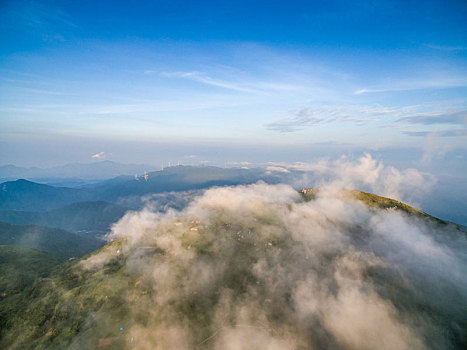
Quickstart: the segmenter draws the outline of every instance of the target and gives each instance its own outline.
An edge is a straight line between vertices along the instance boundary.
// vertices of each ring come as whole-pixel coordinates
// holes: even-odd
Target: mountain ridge
[[[7,210],[0,210],[0,220],[15,225],[28,225],[32,224],[61,229],[84,235],[102,235],[110,230],[110,225],[120,219],[128,209],[122,206],[116,204],[103,201],[86,201],[84,202],[75,202],[67,206],[43,212],[31,211]]]
[[[103,241],[88,237],[83,237],[78,235],[61,229],[45,227],[36,225],[14,225],[0,221],[0,244],[4,245],[21,246],[49,253],[63,259],[80,257],[88,253],[93,251],[104,244]]]
[[[63,178],[86,179],[102,179],[109,178],[124,174],[131,175],[137,173],[141,173],[154,167],[144,164],[125,164],[119,163],[109,160],[104,160],[91,163],[70,163],[63,165],[46,168],[30,167],[31,168],[20,167],[10,164],[0,166],[0,179],[14,180],[20,178],[28,178],[32,179],[43,178]]]

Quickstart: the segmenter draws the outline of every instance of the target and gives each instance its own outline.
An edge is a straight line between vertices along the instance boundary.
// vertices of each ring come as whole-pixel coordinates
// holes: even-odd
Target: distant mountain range
[[[99,247],[104,243],[100,238],[110,230],[111,224],[118,221],[129,208],[118,203],[131,203],[130,208],[137,209],[144,205],[144,196],[163,195],[157,198],[164,208],[171,206],[181,209],[190,195],[186,195],[181,199],[172,191],[194,191],[211,187],[253,183],[261,179],[273,182],[277,181],[272,177],[267,178],[261,169],[243,169],[208,167],[177,166],[139,176],[120,176],[107,180],[77,188],[51,186],[22,179],[0,183],[0,244],[24,246],[53,254],[61,258],[81,256]]]
[[[30,248],[49,253],[63,259],[74,257],[80,257],[88,253],[93,251],[104,244],[104,242],[95,238],[83,237],[78,235],[64,230],[34,225],[29,225],[19,226],[6,223],[0,221],[0,245],[12,245]]]
[[[142,172],[137,175],[121,175],[108,179],[98,181],[69,179],[57,179],[39,182],[22,179],[0,183],[0,210],[16,210],[36,212],[51,211],[78,202],[86,202],[103,201],[121,205],[130,209],[138,209],[143,206],[148,195],[152,196],[177,191],[198,191],[214,186],[222,186],[254,183],[260,180],[270,184],[285,183],[303,187],[315,183],[320,183],[320,177],[314,178],[312,174],[297,170],[291,170],[287,172],[270,171],[264,168],[221,168],[209,166],[176,166],[166,168],[162,171]],[[446,201],[445,193],[438,191],[436,197],[423,199],[421,205],[425,210],[436,215],[466,225],[465,214],[455,205],[463,203],[461,195],[457,200],[451,196],[452,203]]]
[[[73,232],[88,237],[93,237],[104,234],[110,230],[110,225],[120,219],[128,209],[118,205],[101,201],[94,202],[79,202],[57,209],[45,212],[12,210],[0,210],[0,220],[15,225],[28,225],[32,224],[57,228]]]
[[[176,166],[159,171],[147,173],[145,177],[121,176],[108,180],[78,188],[58,187],[37,183],[23,179],[5,182],[0,184],[0,210],[45,211],[56,209],[76,202],[93,201],[104,201],[116,203],[123,198],[174,191],[182,191],[229,185],[248,184],[256,182],[260,179],[269,183],[276,183],[280,181],[273,176],[266,176],[262,169],[250,169],[206,167]]]
[[[176,191],[183,191],[207,188],[214,186],[221,186],[245,184],[250,184],[258,181],[261,179],[268,182],[277,182],[264,176],[264,170],[256,169],[222,168],[206,166],[201,167],[183,166],[177,166],[164,169],[163,171],[150,172],[144,177],[129,179],[121,177],[119,182],[116,178],[111,181],[89,186],[87,188],[92,189],[99,199],[114,202],[121,198],[133,196],[143,196],[149,194]]]
[[[79,179],[85,180],[94,179],[106,179],[122,175],[129,175],[140,174],[155,169],[151,166],[142,164],[123,164],[107,160],[91,163],[74,163],[48,168],[42,168],[34,167],[28,168],[11,165],[0,166],[0,181],[6,181],[19,179],[44,180],[40,182],[51,182],[55,183],[62,181],[73,179],[80,185]]]
[[[80,201],[85,201],[92,197],[93,193],[88,190],[63,187],[56,187],[37,183],[21,179],[15,181],[11,181],[0,184],[0,209],[7,210],[41,211],[45,211],[54,209]]]

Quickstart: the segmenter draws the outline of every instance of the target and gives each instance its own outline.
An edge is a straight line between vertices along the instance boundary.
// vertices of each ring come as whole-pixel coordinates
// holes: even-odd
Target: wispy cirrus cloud
[[[75,22],[70,14],[63,10],[58,6],[52,6],[36,1],[29,1],[27,2],[20,1],[16,2],[10,2],[3,10],[0,18],[6,28],[23,29],[27,29],[28,32],[38,37],[43,41],[48,42],[61,42],[66,41],[66,37],[69,32],[80,28]]]
[[[203,73],[195,71],[189,72],[162,72],[161,75],[168,78],[175,78],[186,79],[201,83],[207,85],[213,86],[225,89],[243,92],[254,93],[259,93],[262,91],[247,86],[241,83],[238,83],[227,81],[215,79],[212,78]]]
[[[58,7],[47,6],[43,4],[36,2],[30,2],[22,11],[17,13],[26,23],[32,26],[61,26],[65,26],[73,28],[78,28],[78,26],[72,19],[70,15]]]
[[[467,78],[465,74],[457,72],[455,73],[449,72],[445,72],[441,77],[435,76],[431,78],[423,78],[421,79],[415,78],[407,80],[397,80],[389,83],[385,81],[384,85],[380,85],[370,86],[358,89],[353,92],[354,95],[372,94],[381,93],[399,92],[408,91],[421,90],[438,89],[467,87]]]
[[[453,46],[443,45],[427,44],[426,47],[436,50],[445,51],[460,51],[467,50],[467,46]]]
[[[22,87],[19,87],[16,89],[24,91],[28,93],[39,94],[47,95],[66,96],[77,95],[75,94],[59,91],[48,90],[42,89],[38,89]]]
[[[403,131],[403,135],[404,134],[408,136],[423,137],[429,136],[438,137],[450,137],[465,136],[467,135],[467,131],[465,130],[453,129],[449,130],[433,131]]]
[[[398,107],[354,105],[340,106],[313,106],[292,111],[288,117],[270,123],[265,125],[267,129],[285,133],[298,131],[308,127],[325,124],[334,123],[351,123],[355,125],[365,125],[368,123],[378,121],[386,121],[389,125],[402,124],[419,124],[427,125],[448,124],[461,126],[465,128],[467,121],[467,111],[463,110],[459,110],[451,111],[452,108],[462,108],[462,106],[458,107],[453,107],[452,103],[447,105],[439,104],[414,105],[408,106]],[[438,111],[433,113],[421,113],[427,109],[438,109]],[[413,131],[402,132],[407,135],[415,135]],[[446,135],[456,136],[459,134],[446,132]]]
[[[176,72],[161,72],[160,75],[167,78],[172,78],[185,79],[197,82],[206,85],[239,92],[258,94],[267,94],[273,92],[281,92],[302,91],[307,89],[307,87],[299,84],[289,83],[282,81],[263,81],[256,79],[258,78],[244,77],[243,79],[233,78],[232,77],[224,79],[214,78],[206,73],[197,71],[180,71]],[[155,74],[158,72],[151,70],[146,70],[144,74]]]
[[[351,105],[347,106],[314,106],[305,108],[292,112],[290,116],[272,123],[266,124],[266,128],[270,130],[284,132],[291,132],[298,131],[304,128],[315,125],[337,122],[351,122],[355,124],[363,124],[372,121],[373,119],[385,116],[389,117],[400,116],[406,110],[411,108],[397,108],[381,106],[366,106]]]
[[[422,124],[426,125],[441,124],[450,124],[466,126],[467,122],[467,109],[462,111],[453,112],[434,114],[425,114],[410,116],[403,117],[398,120],[400,122],[404,122],[412,124]]]
[[[412,125],[422,125],[426,127],[445,125],[457,126],[457,129],[433,130],[415,130],[403,131],[403,134],[408,136],[423,137],[427,136],[436,137],[452,137],[467,136],[467,110],[442,113],[423,114],[408,116],[399,119],[397,122]]]

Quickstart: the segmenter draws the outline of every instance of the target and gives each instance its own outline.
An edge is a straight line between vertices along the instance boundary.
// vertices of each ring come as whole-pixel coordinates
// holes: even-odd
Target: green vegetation
[[[26,247],[50,253],[60,258],[64,259],[74,257],[80,257],[88,253],[93,251],[104,244],[106,242],[92,238],[82,237],[73,233],[58,229],[33,225],[19,226],[9,224],[0,221],[0,244],[7,245],[13,245]]]
[[[124,298],[130,283],[136,283],[122,270],[123,262],[118,257],[109,261],[103,268],[96,271],[86,271],[80,268],[79,263],[72,262],[64,264],[49,277],[38,279],[20,293],[5,298],[0,305],[0,324],[3,331],[0,335],[0,348],[8,348],[14,343],[13,349],[58,349],[69,348],[94,349],[99,340],[109,338],[119,334],[119,328],[126,325],[125,320],[128,311]],[[86,341],[81,341],[79,346],[73,346],[72,341],[76,333],[85,334]],[[94,253],[114,252],[119,243],[113,243]],[[119,344],[113,340],[113,348]]]
[[[101,201],[95,202],[77,202],[65,207],[45,212],[32,212],[13,210],[6,210],[0,211],[0,220],[15,225],[37,225],[58,228],[83,235],[91,236],[101,235],[107,233],[110,229],[111,224],[119,220],[125,213],[127,209],[118,205]]]
[[[23,247],[0,245],[0,337],[3,337],[3,330],[7,329],[11,326],[12,322],[16,322],[21,315],[21,310],[25,311],[30,297],[31,296],[23,291],[35,283],[39,283],[53,272],[61,262],[61,260],[50,254]]]
[[[3,298],[22,291],[26,287],[32,284],[37,278],[48,276],[55,267],[62,262],[59,258],[47,253],[28,248],[16,246],[0,245],[0,297]]]

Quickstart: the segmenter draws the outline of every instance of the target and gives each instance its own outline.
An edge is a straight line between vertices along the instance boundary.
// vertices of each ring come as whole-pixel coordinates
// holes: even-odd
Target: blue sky
[[[460,177],[466,163],[467,75],[467,3],[463,1],[136,1],[15,1],[0,2],[0,164],[48,166],[76,161],[93,161],[92,155],[123,162],[143,162],[156,165],[165,160],[254,161],[305,161],[320,156],[334,156],[348,152],[375,152],[393,162],[404,162],[404,166],[416,160],[421,167],[449,161]]]

